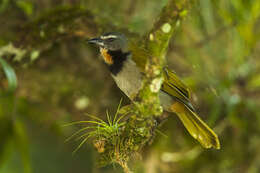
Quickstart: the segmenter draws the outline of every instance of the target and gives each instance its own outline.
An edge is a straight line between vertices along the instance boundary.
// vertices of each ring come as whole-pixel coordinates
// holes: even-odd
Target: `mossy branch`
[[[138,129],[140,136],[142,142],[138,142],[138,138],[132,139],[136,142],[131,143],[137,145],[132,148],[136,148],[140,149],[149,142],[150,142],[154,135],[154,132],[158,124],[154,118],[161,115],[163,110],[160,104],[160,101],[158,95],[163,79],[162,71],[165,64],[165,56],[169,43],[169,42],[172,37],[182,18],[186,15],[189,2],[188,0],[169,0],[167,4],[160,13],[159,18],[154,24],[153,28],[144,36],[145,38],[143,43],[145,47],[143,48],[150,54],[146,61],[145,68],[145,76],[143,80],[143,86],[138,95],[134,104],[134,109],[137,116],[131,116],[130,121],[132,123],[128,123],[125,125],[129,127],[125,129]],[[131,131],[128,131],[128,136],[132,136]]]
[[[149,52],[149,56],[147,59],[145,67],[146,76],[143,81],[143,87],[138,96],[139,101],[137,105],[138,105],[140,112],[141,117],[146,117],[157,116],[161,115],[162,111],[159,100],[158,95],[161,85],[163,81],[162,70],[165,63],[165,56],[169,43],[169,42],[172,37],[182,18],[186,15],[189,2],[188,0],[169,0],[167,4],[163,9],[160,14],[158,20],[154,24],[153,28],[144,36],[145,38],[143,43],[147,52]]]
[[[99,17],[98,14],[96,15],[90,10],[85,7],[81,6],[59,6],[44,12],[43,12],[37,17],[31,21],[25,22],[23,20],[24,25],[18,26],[19,31],[11,34],[15,36],[7,41],[15,48],[27,53],[20,54],[20,53],[13,52],[14,58],[16,60],[21,60],[25,57],[30,57],[37,52],[37,55],[49,50],[52,48],[54,43],[60,42],[68,40],[73,39],[85,40],[89,38],[97,35],[106,31],[110,31],[115,30],[125,33],[129,35],[137,36],[137,33],[130,32],[127,28],[115,26],[112,21],[108,18],[104,19]],[[2,47],[9,46],[6,45]]]
[[[85,39],[93,36],[108,29],[111,30],[118,28],[111,22],[107,19],[103,20],[86,8],[81,6],[60,6],[42,13],[37,18],[21,27],[18,39],[14,41],[18,47],[29,48],[38,48],[38,47],[65,39],[76,37]],[[123,31],[130,32],[124,28],[119,28]]]

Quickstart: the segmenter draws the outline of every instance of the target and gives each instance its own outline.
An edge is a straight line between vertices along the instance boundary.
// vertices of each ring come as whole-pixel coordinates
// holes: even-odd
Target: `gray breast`
[[[141,88],[142,84],[142,75],[139,69],[136,65],[134,61],[130,58],[128,58],[124,63],[122,70],[115,76],[116,75],[112,75],[116,83],[121,90],[132,100],[138,93]],[[174,100],[171,96],[166,93],[162,91],[160,91],[159,94],[159,98],[164,110],[169,111],[171,106],[174,101]]]
[[[114,79],[119,88],[131,99],[133,99],[139,91],[141,87],[142,81],[142,75],[139,69],[136,65],[134,61],[130,58],[129,58],[124,62],[122,70],[115,76],[113,74],[112,76]]]

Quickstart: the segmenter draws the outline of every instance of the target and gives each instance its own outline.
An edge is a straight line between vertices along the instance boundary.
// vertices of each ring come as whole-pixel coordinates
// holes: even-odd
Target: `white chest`
[[[142,75],[140,72],[140,71],[136,65],[135,62],[130,59],[128,59],[124,64],[122,69],[116,76],[112,75],[112,76],[120,89],[131,99],[133,99],[139,91],[141,87],[142,81]]]

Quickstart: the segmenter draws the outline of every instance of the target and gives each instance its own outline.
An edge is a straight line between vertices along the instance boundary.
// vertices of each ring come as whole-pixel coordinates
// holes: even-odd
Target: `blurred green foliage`
[[[260,0],[200,0],[194,2],[189,9],[186,19],[182,22],[170,44],[167,56],[169,66],[177,72],[190,87],[193,92],[193,101],[201,117],[209,123],[219,135],[222,147],[219,151],[202,149],[186,132],[177,117],[170,117],[162,126],[160,130],[168,136],[157,135],[152,145],[147,147],[143,154],[143,160],[139,163],[133,162],[132,166],[138,173],[155,171],[167,173],[180,172],[195,172],[206,173],[210,172],[235,173],[245,172],[256,173],[260,172],[260,151],[258,147],[260,143],[260,48]],[[77,127],[61,128],[64,124],[73,121],[85,119],[82,113],[87,112],[93,114],[104,115],[107,108],[116,109],[118,103],[123,94],[116,87],[101,62],[97,57],[96,50],[82,44],[81,40],[68,38],[61,41],[57,40],[46,52],[40,53],[36,49],[30,54],[32,61],[27,62],[23,58],[20,62],[13,63],[11,54],[0,56],[0,173],[61,172],[123,172],[116,167],[96,168],[96,153],[91,145],[84,145],[75,156],[70,155],[78,145],[78,141],[64,144],[66,138],[78,129]],[[113,21],[114,26],[128,28],[133,32],[144,33],[150,29],[157,16],[168,0],[126,0],[122,1],[114,0],[106,1],[100,0],[1,0],[0,5],[0,39],[0,46],[6,46],[15,39],[20,27],[47,11],[56,9],[63,5],[70,6],[79,5],[88,9],[102,21]],[[90,101],[84,106],[79,108],[77,104],[83,97]]]

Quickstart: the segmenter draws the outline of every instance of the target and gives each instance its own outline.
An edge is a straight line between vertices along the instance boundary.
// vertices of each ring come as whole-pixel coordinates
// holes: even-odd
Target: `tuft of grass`
[[[125,124],[125,122],[121,122],[121,121],[127,114],[128,113],[122,114],[124,115],[119,116],[119,111],[121,106],[122,100],[123,99],[121,99],[116,111],[114,117],[110,116],[108,109],[106,112],[107,122],[93,115],[87,114],[85,114],[93,120],[83,121],[77,121],[70,123],[64,125],[64,126],[68,126],[80,124],[87,124],[87,126],[80,129],[67,138],[65,141],[66,142],[74,138],[77,140],[82,140],[75,150],[74,149],[73,154],[79,150],[90,138],[93,138],[95,142],[94,141],[94,145],[97,149],[99,153],[104,152],[104,147],[105,143],[117,143],[120,137],[120,130]]]

